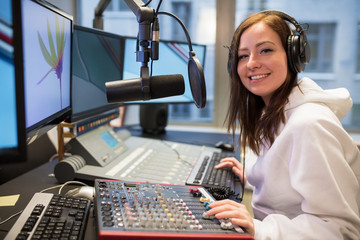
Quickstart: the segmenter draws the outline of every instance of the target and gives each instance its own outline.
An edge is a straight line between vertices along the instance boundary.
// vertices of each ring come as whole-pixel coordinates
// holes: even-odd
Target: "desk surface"
[[[53,176],[53,170],[56,164],[56,161],[48,162],[10,181],[0,185],[0,195],[5,196],[9,195],[20,194],[20,198],[14,207],[0,207],[0,222],[6,219],[10,216],[24,209],[34,194],[44,189],[58,185],[57,179]],[[174,131],[168,131],[164,134],[156,136],[142,133],[140,129],[135,128],[130,130],[133,136],[149,137],[153,138],[199,145],[214,146],[219,141],[223,141],[229,143],[233,140],[231,135],[220,133],[213,133]],[[85,239],[95,239],[96,237],[94,222],[94,218],[90,216],[89,220]],[[17,219],[15,216],[14,218],[5,223],[0,226],[0,239],[4,238],[11,227]],[[48,192],[57,193],[58,189],[56,189]]]

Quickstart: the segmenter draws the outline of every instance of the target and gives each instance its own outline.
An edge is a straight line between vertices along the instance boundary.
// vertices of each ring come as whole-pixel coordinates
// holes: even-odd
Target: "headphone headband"
[[[292,35],[288,36],[287,45],[287,53],[289,64],[291,68],[294,72],[300,73],[305,69],[305,65],[310,61],[310,48],[307,41],[306,35],[303,29],[299,23],[291,16],[283,12],[275,10],[265,10],[267,11],[258,12],[267,15],[276,15],[280,17],[284,20],[294,25],[296,31],[300,35]]]
[[[293,72],[300,73],[305,69],[305,65],[310,61],[310,47],[307,41],[305,32],[301,26],[294,18],[287,14],[283,12],[275,10],[268,10],[259,12],[259,14],[271,15],[275,15],[290,23],[295,26],[295,30],[300,35],[295,35],[291,34],[288,36],[287,43],[287,49],[286,49],[289,66]],[[230,73],[231,65],[231,58],[234,38],[230,48],[229,54],[228,65],[228,70]]]

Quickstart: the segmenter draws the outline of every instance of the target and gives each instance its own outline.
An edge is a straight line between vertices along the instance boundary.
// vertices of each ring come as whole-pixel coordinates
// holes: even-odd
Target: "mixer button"
[[[114,223],[109,221],[105,222],[103,224],[104,227],[110,227],[114,226]]]
[[[231,222],[221,222],[220,226],[221,226],[222,229],[233,229],[233,226]]]
[[[111,207],[107,205],[106,206],[102,206],[101,209],[103,211],[110,211],[111,209]]]
[[[103,219],[103,221],[112,221],[113,219],[113,217],[111,216],[104,216]]]
[[[202,215],[203,218],[206,219],[213,219],[216,217],[213,215],[208,215],[207,212],[204,212]]]

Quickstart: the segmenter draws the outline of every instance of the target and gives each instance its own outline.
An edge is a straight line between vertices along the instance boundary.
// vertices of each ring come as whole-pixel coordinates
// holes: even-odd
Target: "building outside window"
[[[310,63],[306,67],[306,72],[315,72],[328,73],[334,71],[333,62],[334,64],[334,42],[335,36],[336,24],[332,23],[309,23],[309,28],[306,33],[308,41],[310,45],[311,49],[311,59]]]

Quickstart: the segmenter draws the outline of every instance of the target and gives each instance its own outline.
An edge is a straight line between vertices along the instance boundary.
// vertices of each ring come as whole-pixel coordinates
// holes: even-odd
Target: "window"
[[[336,24],[329,23],[309,23],[309,28],[306,32],[307,38],[311,48],[311,59],[310,63],[306,67],[306,72],[321,72],[326,73],[334,71],[333,66],[334,45],[335,33],[335,28]]]
[[[113,12],[120,11],[124,11],[122,12],[130,11],[130,10],[126,4],[124,0],[111,0],[106,10],[107,11],[115,11]]]
[[[176,2],[172,2],[172,13],[179,17],[184,24],[185,26],[189,26],[191,21],[191,6],[190,2],[182,2],[174,1]],[[176,21],[171,21],[173,22],[172,27],[172,39],[177,39],[181,41],[186,41],[186,37],[182,28]]]

